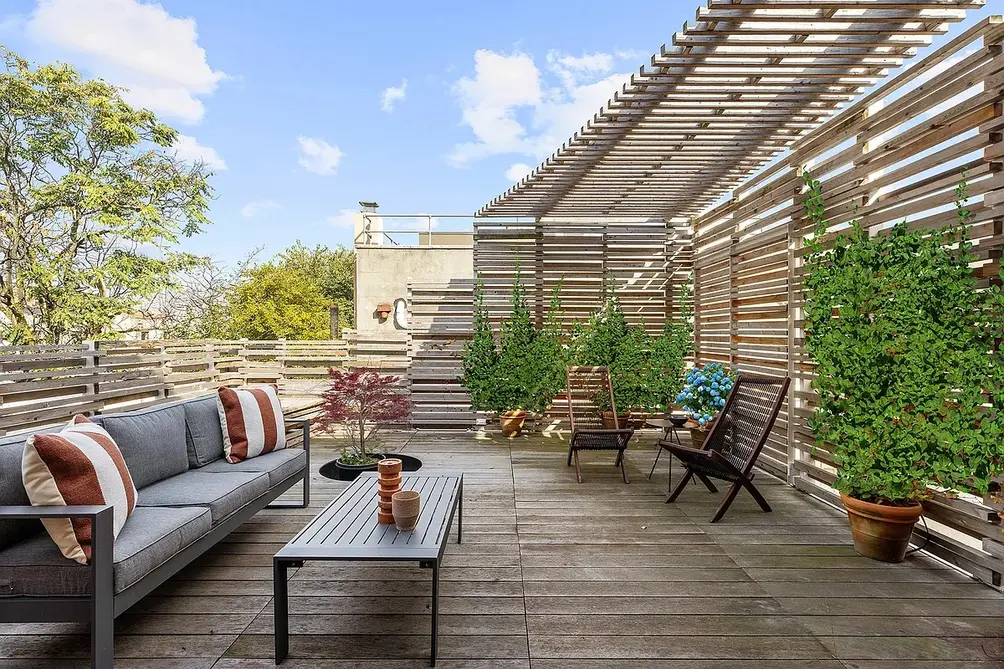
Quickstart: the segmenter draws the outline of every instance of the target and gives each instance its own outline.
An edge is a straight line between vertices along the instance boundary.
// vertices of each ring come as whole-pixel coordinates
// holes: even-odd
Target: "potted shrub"
[[[686,357],[692,349],[692,324],[685,294],[680,318],[666,320],[659,336],[652,337],[641,327],[629,326],[617,299],[609,290],[603,305],[583,327],[578,328],[572,340],[576,364],[587,366],[607,366],[610,370],[615,403],[621,415],[617,417],[620,425],[625,426],[635,413],[648,414],[672,411],[671,398],[676,397],[682,386]],[[613,418],[606,393],[600,393],[595,397],[606,427],[613,427]]]
[[[676,399],[678,406],[690,416],[687,426],[690,430],[693,446],[697,448],[701,448],[719,412],[724,405],[735,380],[735,373],[721,363],[713,362],[687,372],[684,386]]]
[[[559,285],[553,292],[546,322],[541,329],[534,325],[518,270],[511,299],[511,310],[508,318],[502,324],[497,338],[491,327],[484,301],[484,289],[480,281],[477,287],[472,339],[465,344],[460,381],[468,391],[472,408],[476,410],[493,413],[498,417],[503,433],[508,437],[519,436],[528,415],[545,413],[564,384],[565,353],[560,338],[560,316]]]
[[[817,453],[829,451],[838,474],[834,483],[846,508],[855,546],[862,555],[891,563],[904,559],[914,526],[922,511],[922,503],[936,491],[985,493],[1004,465],[1004,414],[1000,412],[1004,374],[995,339],[1000,337],[1004,302],[998,285],[980,290],[969,263],[975,259],[968,237],[969,210],[965,206],[965,184],[958,189],[958,222],[939,230],[911,230],[906,222],[874,235],[855,221],[847,231],[829,235],[820,184],[807,175],[806,213],[815,224],[815,233],[809,241],[804,282],[806,347],[816,364],[814,388],[819,397],[810,424],[817,441]]]
[[[335,463],[339,480],[352,480],[362,472],[374,470],[383,455],[372,451],[377,433],[388,424],[397,423],[407,420],[411,407],[411,401],[401,392],[400,377],[384,375],[371,368],[359,367],[352,369],[329,369],[329,385],[322,395],[321,417],[317,421],[318,428],[329,434],[341,433],[347,436],[351,443],[350,448],[343,449]]]

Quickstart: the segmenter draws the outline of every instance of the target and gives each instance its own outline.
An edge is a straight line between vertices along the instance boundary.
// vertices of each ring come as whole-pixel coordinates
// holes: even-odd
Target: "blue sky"
[[[357,200],[377,200],[385,213],[470,213],[505,189],[567,138],[607,100],[625,76],[636,69],[687,20],[692,20],[699,0],[662,3],[657,11],[647,3],[549,0],[493,2],[349,2],[317,0],[3,0],[0,33],[3,44],[33,61],[66,60],[90,75],[132,88],[132,100],[157,112],[185,136],[178,151],[216,164],[211,228],[183,244],[186,249],[230,262],[263,245],[267,256],[300,239],[309,244],[352,244],[347,212],[357,208]],[[990,12],[972,12],[967,26]]]

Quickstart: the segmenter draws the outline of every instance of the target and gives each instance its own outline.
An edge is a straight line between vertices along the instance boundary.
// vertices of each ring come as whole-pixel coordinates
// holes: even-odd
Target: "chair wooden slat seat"
[[[566,382],[569,422],[571,431],[567,463],[570,467],[574,463],[577,481],[583,483],[578,451],[591,451],[606,450],[617,451],[615,465],[620,467],[624,483],[629,483],[625,461],[625,452],[635,430],[619,426],[609,370],[605,367],[583,367],[573,366],[566,369]],[[607,396],[613,414],[614,428],[603,428],[601,416],[595,405],[597,396]]]
[[[769,436],[785,398],[790,381],[788,377],[780,378],[764,377],[740,373],[719,416],[700,449],[664,441],[659,443],[686,466],[686,474],[667,499],[667,503],[675,501],[693,477],[698,477],[711,492],[717,492],[711,478],[733,483],[711,521],[718,522],[724,515],[742,488],[746,488],[765,513],[771,511],[769,504],[753,483],[754,476],[753,467]]]

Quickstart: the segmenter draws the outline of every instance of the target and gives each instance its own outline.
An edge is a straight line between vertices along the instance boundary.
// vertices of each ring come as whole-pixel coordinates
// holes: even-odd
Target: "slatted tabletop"
[[[431,560],[441,556],[455,509],[458,505],[462,491],[463,474],[454,470],[416,473],[402,472],[401,490],[417,490],[421,496],[421,510],[417,526],[413,531],[401,532],[392,524],[380,524],[377,519],[378,499],[377,473],[363,473],[274,556],[282,560],[396,560]]]

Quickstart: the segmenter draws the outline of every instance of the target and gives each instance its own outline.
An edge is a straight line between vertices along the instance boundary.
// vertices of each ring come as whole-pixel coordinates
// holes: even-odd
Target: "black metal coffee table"
[[[377,520],[378,490],[376,473],[365,473],[354,481],[295,537],[275,555],[273,562],[274,595],[275,660],[278,665],[288,653],[288,595],[287,568],[301,566],[307,560],[334,561],[416,561],[432,570],[432,615],[431,664],[435,667],[438,648],[438,619],[439,571],[454,514],[458,520],[457,539],[461,543],[462,515],[463,473],[454,471],[424,472],[402,473],[402,489],[419,491],[421,495],[421,511],[416,529],[409,532],[399,532],[394,525],[379,524]]]

